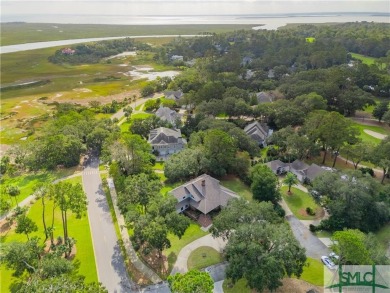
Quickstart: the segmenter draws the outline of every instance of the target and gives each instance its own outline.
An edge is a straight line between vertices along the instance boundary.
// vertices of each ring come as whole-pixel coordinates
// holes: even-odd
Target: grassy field
[[[205,268],[212,265],[217,264],[223,261],[222,255],[217,251],[214,248],[206,246],[202,246],[192,251],[187,261],[187,265],[189,270],[192,269],[196,269],[201,270],[199,269]]]
[[[86,282],[97,282],[97,275],[93,248],[88,218],[87,214],[82,219],[76,219],[75,215],[70,214],[68,221],[68,228],[70,236],[75,238],[77,242],[76,245],[77,252],[74,260],[80,264],[78,271],[79,274],[85,276]],[[38,226],[38,231],[31,234],[30,236],[37,236],[41,238],[44,238],[42,220],[41,221],[42,206],[41,201],[36,201],[29,210],[28,215]],[[7,270],[3,265],[0,269],[0,278],[2,283],[1,288],[1,292],[9,292],[9,285],[18,279],[11,277],[13,271]],[[14,229],[2,234],[2,242],[7,243],[17,241],[25,242],[27,236],[15,233]],[[55,222],[54,226],[57,228],[55,232],[55,237],[61,236],[63,233],[61,221],[61,216],[59,211],[57,208],[55,215]],[[81,177],[76,177],[68,180],[72,183],[81,183]],[[49,211],[50,211],[53,203],[51,201],[46,204],[47,211]],[[47,212],[47,222],[51,221],[51,218]]]
[[[364,132],[365,129],[369,130],[382,134],[386,135],[390,135],[390,130],[387,129],[387,128],[379,126],[367,125],[362,124],[358,123],[355,122],[354,125],[359,129],[360,133],[360,138],[364,141],[369,142],[375,144],[379,144],[381,140],[370,135]]]
[[[88,24],[58,24],[28,23],[3,23],[1,30],[1,42],[2,46],[23,43],[49,41],[83,38],[88,38],[103,37],[148,35],[191,34],[197,34],[203,32],[211,32],[220,33],[230,31],[245,29],[250,29],[255,25],[245,24],[211,24],[153,25],[110,25]]]
[[[303,272],[300,278],[301,279],[310,283],[314,285],[321,286],[323,286],[323,281],[324,267],[323,263],[319,260],[307,257],[306,266],[304,267]]]
[[[232,176],[230,177],[226,177],[224,178],[220,181],[221,185],[235,192],[245,199],[249,201],[253,201],[253,195],[251,191],[249,186],[248,186],[244,183],[237,177]]]
[[[247,288],[247,283],[246,279],[240,279],[234,285],[231,285],[231,281],[227,280],[224,280],[223,285],[223,292],[226,293],[238,293],[236,292],[245,293],[252,293],[252,291],[248,286]]]
[[[171,271],[174,264],[181,249],[188,244],[199,238],[208,234],[208,233],[201,230],[199,225],[195,223],[192,223],[181,238],[180,240],[177,236],[176,236],[170,233],[168,237],[171,243],[171,247],[163,251],[163,255],[165,255],[168,259],[168,272],[170,272]]]
[[[43,172],[35,174],[33,173],[24,174],[19,176],[11,177],[7,175],[2,177],[0,181],[2,186],[6,186],[10,185],[19,187],[21,193],[17,197],[17,201],[20,202],[27,197],[32,194],[35,186],[39,183],[49,183],[55,180],[75,173],[75,168],[69,168],[71,169],[66,169],[58,171],[50,172]],[[12,200],[13,205],[17,205],[14,198]]]
[[[287,186],[281,186],[281,193],[283,198],[286,202],[293,214],[299,219],[304,220],[308,220],[315,219],[321,212],[321,207],[318,206],[310,195],[294,187],[291,188],[292,195],[287,194],[288,188]],[[309,207],[316,211],[316,216],[311,216],[306,213],[306,208]]]
[[[358,60],[362,61],[362,63],[369,65],[370,65],[374,64],[377,59],[377,58],[365,56],[360,54],[354,53],[350,53],[353,58]]]

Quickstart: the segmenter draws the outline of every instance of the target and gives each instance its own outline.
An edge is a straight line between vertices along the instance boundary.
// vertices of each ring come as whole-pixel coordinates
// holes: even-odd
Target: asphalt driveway
[[[306,250],[306,254],[307,256],[315,259],[320,260],[321,256],[330,254],[330,250],[314,235],[310,231],[304,224],[293,215],[286,215],[286,218],[290,225],[293,233],[295,237],[299,242]]]

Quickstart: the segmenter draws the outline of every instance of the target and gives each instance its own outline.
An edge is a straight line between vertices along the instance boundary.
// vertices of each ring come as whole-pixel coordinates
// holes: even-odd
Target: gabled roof
[[[166,91],[164,92],[165,98],[170,99],[177,101],[178,100],[183,96],[183,92],[181,91]]]
[[[152,144],[162,144],[177,143],[181,142],[186,143],[184,139],[182,139],[180,130],[171,129],[163,127],[159,127],[161,128],[157,128],[150,131],[148,142]]]
[[[167,107],[161,107],[156,111],[155,115],[161,119],[161,120],[166,121],[172,124],[173,125],[175,125],[177,119],[180,118],[180,114],[179,114],[175,111]]]
[[[283,168],[288,167],[288,164],[283,162],[279,160],[272,160],[274,161],[270,161],[265,164],[267,166],[275,173],[276,173],[278,168],[282,167]]]
[[[252,123],[251,123],[244,128],[244,132],[248,135],[253,139],[258,142],[263,141],[268,137],[268,127],[267,127],[256,121]]]
[[[295,161],[291,163],[290,167],[295,170],[298,171],[306,171],[309,167],[310,166],[305,163],[299,160],[295,160]]]
[[[180,202],[184,197],[190,198],[190,205],[205,214],[206,214],[220,206],[226,206],[228,201],[233,198],[238,198],[238,195],[232,191],[220,185],[218,180],[206,174],[200,176],[176,188],[169,192]]]
[[[262,91],[263,92],[256,93],[256,95],[258,103],[272,103],[274,100],[274,98],[272,94]]]
[[[317,165],[313,163],[306,171],[306,177],[311,181],[312,181],[319,175],[325,172],[326,172],[326,170]]]

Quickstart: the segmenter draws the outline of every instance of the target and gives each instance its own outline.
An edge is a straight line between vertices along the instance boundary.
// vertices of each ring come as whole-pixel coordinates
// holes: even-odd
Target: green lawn
[[[360,54],[354,53],[350,53],[352,57],[358,60],[360,60],[365,64],[370,65],[374,64],[377,59],[377,58],[365,56]]]
[[[235,192],[245,199],[249,201],[253,201],[253,195],[251,191],[249,186],[248,186],[244,183],[237,177],[233,177],[225,178],[227,177],[224,178],[220,181],[221,185]]]
[[[319,260],[307,257],[306,266],[304,267],[303,272],[300,278],[301,279],[307,282],[317,286],[323,286],[324,282],[323,278],[324,274],[324,267],[323,263]]]
[[[354,126],[358,128],[360,132],[360,137],[363,141],[370,142],[374,144],[379,144],[381,140],[370,135],[364,132],[365,129],[369,130],[382,134],[386,135],[390,135],[390,130],[384,127],[360,124],[356,122],[355,121]]]
[[[27,173],[19,176],[11,177],[5,175],[0,181],[1,185],[7,187],[5,186],[11,185],[18,186],[20,190],[20,194],[17,197],[17,201],[20,202],[32,194],[35,187],[38,183],[49,183],[57,179],[73,174],[75,171],[74,167],[69,169],[66,169],[58,171],[52,172],[41,172],[36,174],[34,173]],[[13,197],[12,202],[12,206],[16,206],[15,200]],[[1,196],[6,196],[5,194]]]
[[[223,283],[223,292],[226,293],[251,293],[252,291],[248,286],[247,288],[247,283],[246,279],[241,279],[237,281],[234,285],[235,286],[232,285],[230,280],[229,279],[225,279]]]
[[[69,214],[68,225],[69,235],[77,240],[76,246],[77,252],[74,260],[80,263],[78,270],[79,274],[85,276],[85,282],[98,282],[93,248],[89,225],[88,216],[86,215],[80,219],[76,219],[75,215]],[[37,236],[44,240],[43,226],[41,218],[42,208],[41,201],[36,201],[31,207],[28,213],[28,217],[32,219],[38,226],[38,231],[30,234],[30,236]],[[1,288],[1,292],[9,292],[9,286],[17,279],[9,277],[12,275],[12,271],[8,270],[3,265],[0,269],[0,278],[2,283]],[[16,241],[26,242],[26,235],[16,234],[14,230],[10,230],[2,239],[5,243]],[[54,225],[57,229],[55,231],[55,237],[61,236],[63,233],[60,211],[57,209],[55,213],[54,221]],[[51,221],[50,213],[53,203],[50,201],[46,203],[47,214],[46,212],[47,223]],[[81,177],[76,177],[68,180],[72,183],[81,183]]]
[[[308,220],[315,219],[321,212],[321,207],[316,204],[313,199],[309,194],[304,192],[292,186],[291,190],[292,194],[290,195],[287,194],[288,188],[287,186],[281,186],[281,193],[284,199],[294,215],[299,219],[304,220]],[[306,213],[306,208],[309,207],[316,211],[316,216],[311,216]]]
[[[189,226],[184,234],[180,239],[176,236],[170,233],[168,237],[171,243],[171,247],[163,251],[163,253],[168,259],[168,272],[170,272],[171,271],[174,264],[181,249],[188,244],[199,238],[204,236],[208,234],[208,233],[201,230],[199,225],[196,223],[192,222],[190,226]]]
[[[216,250],[214,248],[206,246],[202,246],[192,251],[187,261],[187,265],[189,270],[192,269],[200,269],[205,268],[212,265],[217,264],[223,261],[222,255]]]
[[[148,117],[153,115],[154,114],[146,113],[135,113],[137,114],[132,114],[131,117],[131,119],[143,119],[148,118]]]
[[[164,169],[164,162],[156,162],[154,166],[152,167],[154,171],[155,170],[159,170],[163,171]]]

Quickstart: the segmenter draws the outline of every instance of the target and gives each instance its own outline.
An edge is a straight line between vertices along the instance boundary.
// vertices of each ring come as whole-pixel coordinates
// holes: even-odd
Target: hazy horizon
[[[317,0],[305,1],[287,1],[241,0],[236,1],[228,0],[201,1],[185,0],[178,1],[148,0],[107,1],[89,0],[80,1],[76,0],[42,0],[38,1],[32,0],[1,1],[1,22],[22,21],[28,22],[31,19],[47,22],[48,19],[52,19],[54,15],[63,16],[69,16],[69,20],[73,16],[126,16],[130,17],[151,16],[159,17],[182,16],[208,16],[213,15],[217,16],[232,15],[256,15],[269,16],[285,14],[306,14],[343,13],[386,14],[390,14],[390,2],[378,0],[364,1],[321,1]]]

